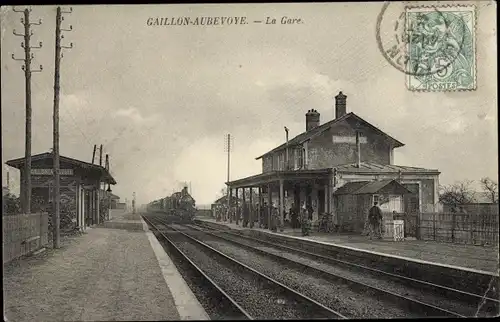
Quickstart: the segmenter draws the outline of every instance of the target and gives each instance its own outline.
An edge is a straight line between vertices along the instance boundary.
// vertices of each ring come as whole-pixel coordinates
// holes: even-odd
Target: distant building
[[[219,198],[211,204],[211,213],[212,217],[217,218],[217,216],[221,217],[223,213],[223,212],[227,212],[227,202],[228,198],[227,195],[225,195]],[[233,195],[229,200],[231,201],[231,207],[232,207],[243,204],[241,199],[236,199]]]
[[[294,203],[296,207],[313,207],[312,221],[317,221],[322,213],[332,213],[336,223],[347,230],[362,231],[365,213],[375,200],[379,200],[382,210],[386,212],[430,212],[437,211],[439,177],[440,171],[431,169],[394,165],[394,150],[405,145],[354,113],[346,111],[346,96],[341,92],[336,96],[335,112],[336,118],[320,125],[320,113],[313,109],[307,111],[305,122],[306,131],[255,159],[262,160],[262,174],[227,182],[228,187],[239,196],[241,189],[260,188],[265,197],[261,196],[269,205],[273,204],[280,209],[280,217]],[[360,181],[367,182],[379,180],[395,180],[399,185],[397,194],[378,195],[376,190],[371,196],[370,203],[363,199],[367,203],[361,208],[357,204],[340,209],[339,198],[345,202],[349,199],[343,194],[341,198],[335,191],[348,183]],[[352,203],[359,198],[351,197]]]
[[[100,201],[104,196],[101,187],[103,183],[114,185],[116,181],[104,167],[64,156],[60,156],[60,194],[61,210],[65,209],[64,218],[61,213],[61,228],[68,229],[77,228],[83,230],[87,226],[100,223],[103,211],[100,207]],[[53,154],[50,152],[33,155],[31,158],[32,166],[31,173],[32,195],[31,200],[32,202],[31,207],[33,212],[37,206],[45,211],[52,212],[50,205],[53,199],[53,187],[54,183],[53,172]],[[24,168],[25,158],[18,158],[6,162],[6,164],[20,170],[21,174],[21,187],[20,196],[22,201],[24,195],[25,187],[23,183],[26,175]]]
[[[120,197],[116,195],[111,192],[101,189],[101,194],[102,198],[106,199],[109,198],[110,202],[110,208],[112,209],[116,209],[119,207],[117,206],[120,200]]]

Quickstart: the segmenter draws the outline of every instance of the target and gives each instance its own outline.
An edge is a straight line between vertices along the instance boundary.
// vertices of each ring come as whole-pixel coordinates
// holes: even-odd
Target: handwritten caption
[[[147,26],[220,26],[243,25],[253,24],[272,25],[292,25],[305,24],[302,18],[284,16],[276,18],[277,17],[266,17],[265,19],[255,20],[250,20],[244,16],[225,16],[221,17],[149,17],[146,22]]]

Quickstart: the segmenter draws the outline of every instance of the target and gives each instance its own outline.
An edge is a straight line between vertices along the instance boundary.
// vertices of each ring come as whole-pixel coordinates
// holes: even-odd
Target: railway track
[[[197,230],[258,253],[264,254],[284,263],[292,263],[326,277],[333,282],[346,283],[360,291],[373,292],[391,302],[398,302],[401,306],[406,307],[413,312],[427,316],[444,316],[459,317],[482,316],[497,316],[500,305],[498,300],[467,292],[383,271],[373,268],[337,259],[288,246],[246,236],[225,230],[218,230],[208,226],[198,224],[189,226]]]
[[[198,274],[203,276],[209,288],[216,289],[233,312],[230,316],[221,318],[232,318],[238,317],[246,319],[292,319],[296,318],[329,319],[344,319],[343,315],[267,276],[201,241],[196,239],[189,235],[170,226],[158,216],[143,216],[149,225],[161,236],[164,243],[168,244],[170,249],[174,249],[178,256],[183,257]]]
[[[429,282],[429,283],[447,287],[467,293],[478,294],[493,299],[500,299],[499,287],[500,283],[500,278],[491,274],[458,269],[444,265],[431,265],[417,261],[406,261],[400,258],[385,255],[374,252],[366,252],[334,244],[330,245],[321,243],[317,243],[311,240],[301,240],[290,237],[292,236],[269,234],[258,229],[233,230],[227,227],[195,219],[195,223],[202,223],[218,230],[227,230],[242,235],[248,236],[278,244],[283,245],[313,253],[371,268],[416,280]]]
[[[253,318],[240,306],[213,280],[179,248],[175,244],[154,222],[149,216],[142,216],[153,231],[158,240],[160,241],[173,260],[186,281],[190,282],[189,285],[193,291],[203,295],[205,301],[201,301],[212,319],[221,320],[250,320]]]

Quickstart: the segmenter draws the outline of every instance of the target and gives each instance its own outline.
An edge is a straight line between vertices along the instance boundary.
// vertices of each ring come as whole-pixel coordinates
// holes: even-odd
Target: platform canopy
[[[116,183],[115,179],[112,176],[107,169],[99,165],[94,164],[63,156],[60,156],[60,164],[65,164],[77,167],[89,172],[96,173],[102,178],[104,182],[115,185]],[[33,155],[31,158],[32,164],[36,162],[42,162],[46,160],[52,162],[53,158],[53,152],[40,153],[42,154]],[[23,157],[21,158],[13,159],[6,162],[6,164],[13,167],[21,170],[24,166],[25,162],[25,158]]]
[[[332,169],[328,168],[327,169],[307,170],[278,171],[268,172],[232,181],[225,183],[231,188],[243,188],[277,184],[281,181],[301,183],[300,182],[323,180],[328,180],[332,173]]]

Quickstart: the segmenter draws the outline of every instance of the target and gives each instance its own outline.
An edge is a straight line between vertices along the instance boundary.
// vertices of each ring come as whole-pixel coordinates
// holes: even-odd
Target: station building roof
[[[99,173],[104,179],[106,183],[114,184],[115,186],[116,182],[115,180],[107,169],[102,166],[71,158],[60,155],[60,161],[86,170]],[[5,163],[8,165],[18,169],[23,169],[25,162],[25,157],[9,160]],[[32,156],[31,159],[32,162],[50,159],[53,159],[53,152],[44,152],[46,153],[37,154]]]
[[[391,144],[395,148],[404,146],[404,144],[392,137],[375,126],[366,121],[354,113],[350,112],[340,117],[318,126],[308,131],[306,131],[296,136],[290,140],[269,151],[262,155],[257,157],[256,160],[260,159],[270,154],[284,149],[288,146],[291,147],[295,145],[301,144],[305,142],[327,130],[331,127],[335,126],[343,121],[347,121],[349,123],[355,123],[362,124],[385,137]]]
[[[402,172],[400,173],[429,174],[441,174],[437,169],[429,169],[417,167],[394,165],[381,164],[370,162],[361,162],[359,166],[355,163],[345,164],[336,166],[337,171],[347,173],[366,173],[364,174],[373,173],[395,173]]]

